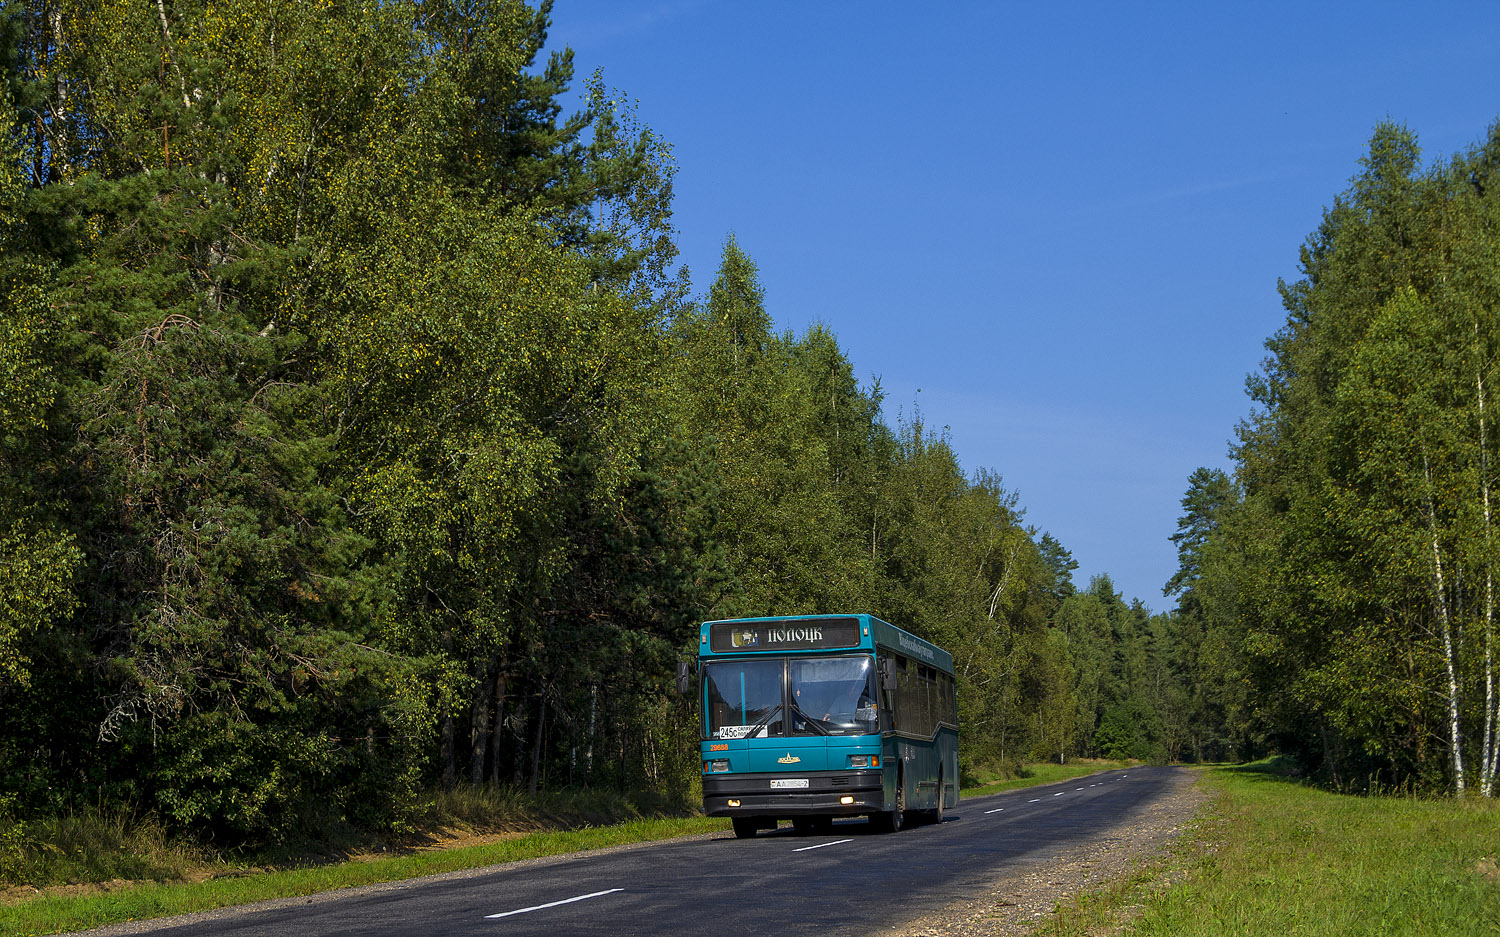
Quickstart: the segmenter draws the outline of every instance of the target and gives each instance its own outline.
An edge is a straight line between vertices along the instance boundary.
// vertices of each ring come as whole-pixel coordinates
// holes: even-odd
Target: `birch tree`
[[[1495,139],[1445,164],[1422,168],[1414,134],[1389,124],[1378,127],[1350,189],[1337,198],[1302,251],[1303,280],[1283,286],[1288,324],[1266,344],[1273,354],[1249,388],[1262,408],[1241,426],[1238,477],[1245,499],[1215,556],[1255,558],[1232,567],[1210,563],[1207,587],[1217,611],[1240,615],[1247,672],[1255,675],[1262,706],[1297,750],[1339,784],[1371,777],[1494,794],[1496,715],[1491,477],[1495,455],[1491,400],[1495,360]],[[1226,586],[1212,577],[1238,568],[1245,599],[1225,603]]]

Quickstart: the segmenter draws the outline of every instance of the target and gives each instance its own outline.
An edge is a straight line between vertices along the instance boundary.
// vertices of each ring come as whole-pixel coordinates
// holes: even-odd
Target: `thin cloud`
[[[1206,195],[1280,181],[1306,174],[1305,169],[1283,169],[1274,171],[1258,173],[1234,179],[1200,183],[1145,192],[1101,203],[1100,208],[1107,211],[1139,208],[1162,203],[1196,198]]]
[[[568,18],[566,31],[557,29],[556,25],[563,17],[554,13],[554,33],[559,36],[566,35],[566,44],[575,49],[589,49],[607,47],[621,41],[631,39],[661,24],[680,17],[688,16],[707,5],[707,0],[673,0],[673,2],[660,2],[643,8],[622,4],[614,8],[618,14],[608,17],[591,16],[575,20]]]

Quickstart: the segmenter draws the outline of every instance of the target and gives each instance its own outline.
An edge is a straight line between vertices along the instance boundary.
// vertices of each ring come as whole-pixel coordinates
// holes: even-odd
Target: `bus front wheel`
[[[754,838],[759,827],[758,822],[752,818],[736,817],[732,819],[732,825],[734,833],[737,838]]]
[[[891,811],[872,816],[872,820],[877,828],[882,832],[894,833],[900,830],[905,823],[906,801],[904,786],[904,777],[898,773],[894,807]]]

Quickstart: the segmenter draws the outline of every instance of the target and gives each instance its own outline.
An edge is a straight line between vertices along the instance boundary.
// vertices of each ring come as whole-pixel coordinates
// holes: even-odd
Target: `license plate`
[[[775,779],[771,780],[770,785],[771,789],[805,789],[809,787],[809,780],[804,778],[802,779]]]

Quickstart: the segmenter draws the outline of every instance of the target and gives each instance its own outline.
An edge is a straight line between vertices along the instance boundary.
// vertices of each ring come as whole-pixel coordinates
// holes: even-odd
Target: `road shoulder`
[[[1102,832],[1097,839],[1027,864],[1025,868],[998,878],[988,885],[983,893],[881,932],[886,937],[1009,937],[1028,933],[1060,904],[1125,877],[1166,854],[1205,807],[1210,799],[1199,783],[1199,773],[1180,769],[1174,772],[1163,797],[1121,824]]]

